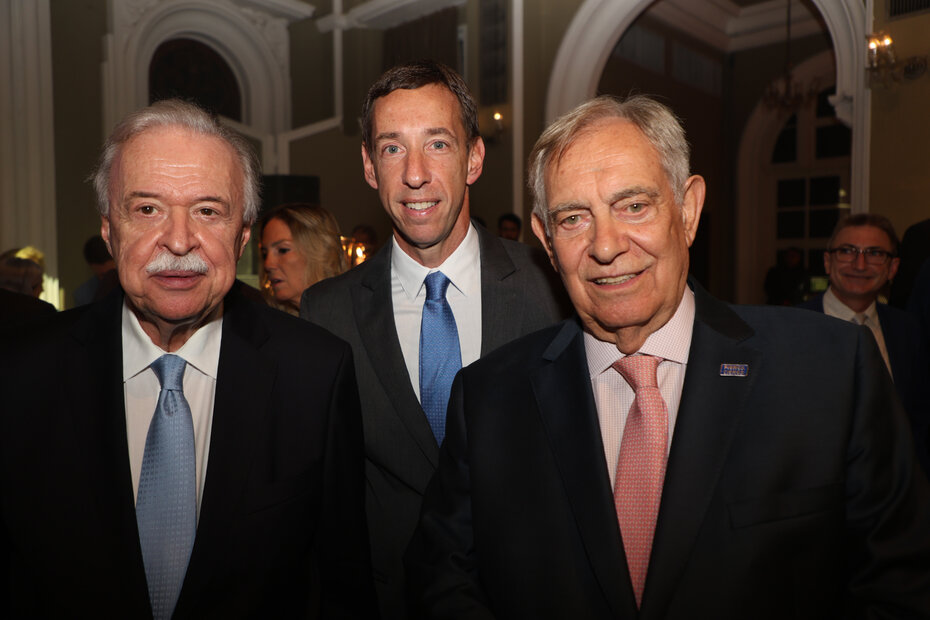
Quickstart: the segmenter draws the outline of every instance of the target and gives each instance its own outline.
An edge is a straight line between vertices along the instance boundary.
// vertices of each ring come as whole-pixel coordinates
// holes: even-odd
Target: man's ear
[[[559,272],[558,262],[548,236],[546,233],[544,224],[540,218],[534,213],[531,218],[531,226],[535,236],[539,239],[548,255],[551,263],[556,272]]]
[[[245,248],[249,241],[251,237],[251,226],[243,226],[243,230],[241,234],[241,238],[240,245],[238,249],[237,260],[241,258]]]
[[[109,220],[105,217],[101,215],[101,235],[111,256],[115,258],[113,252],[110,241],[110,225]]]
[[[891,263],[889,267],[889,271],[888,280],[891,281],[895,276],[898,270],[900,263],[900,257],[895,257],[891,259]]]
[[[706,185],[703,177],[697,175],[693,175],[686,181],[682,207],[682,214],[685,234],[688,247],[691,246],[695,238],[704,202],[706,190]]]
[[[482,138],[479,136],[474,141],[469,149],[468,160],[468,172],[466,180],[467,185],[472,185],[481,175],[483,168],[483,162],[485,155],[485,146]]]
[[[366,181],[373,189],[377,190],[378,186],[377,177],[373,162],[370,156],[365,144],[361,144],[361,151],[363,163],[364,175]]]

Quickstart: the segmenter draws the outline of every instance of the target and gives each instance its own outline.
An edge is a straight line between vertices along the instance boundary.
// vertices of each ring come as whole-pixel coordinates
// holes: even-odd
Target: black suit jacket
[[[375,614],[363,510],[363,462],[359,407],[350,347],[319,328],[242,298],[236,288],[226,297],[208,462],[195,543],[174,618],[302,617],[370,618]],[[122,296],[118,290],[107,300],[58,315],[37,334],[19,339],[4,353],[0,375],[2,401],[0,423],[0,616],[140,618],[151,617],[135,515],[126,436],[120,325]]]
[[[854,326],[801,310],[726,306],[697,289],[693,337],[667,471],[641,610],[637,612],[617,521],[580,326],[571,321],[521,339],[460,371],[454,384],[439,468],[425,495],[421,522],[407,553],[408,578],[414,600],[426,618],[658,619],[925,618],[930,614],[930,505],[926,481],[916,469],[907,425],[872,338]],[[747,376],[723,376],[721,364],[746,364]]]
[[[365,440],[367,492],[366,505],[372,548],[372,564],[383,618],[405,618],[402,555],[417,523],[423,493],[437,463],[439,448],[409,378],[393,318],[391,287],[391,242],[369,260],[339,277],[326,280],[307,290],[302,297],[301,316],[325,327],[352,345],[359,384]],[[544,254],[521,244],[494,237],[477,225],[481,253],[482,355],[518,337],[551,324],[567,316],[569,306]]]
[[[925,346],[926,337],[918,319],[910,313],[884,304],[876,304],[879,321],[889,358],[895,389],[910,418],[918,460],[925,474],[930,476],[930,363]],[[800,307],[824,313],[822,293],[802,303]]]
[[[29,323],[56,313],[55,307],[49,303],[32,296],[9,291],[0,287],[0,330],[5,330],[23,324]]]

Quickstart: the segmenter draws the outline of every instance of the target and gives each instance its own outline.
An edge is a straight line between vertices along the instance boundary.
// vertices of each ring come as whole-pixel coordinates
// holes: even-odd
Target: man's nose
[[[429,167],[424,154],[414,148],[408,154],[405,159],[404,174],[404,184],[415,189],[420,187],[429,182],[430,178]]]
[[[615,258],[629,249],[630,242],[626,226],[612,219],[603,217],[594,219],[588,232],[591,237],[590,254],[599,264],[610,264]]]
[[[196,224],[192,219],[186,209],[172,209],[169,213],[162,238],[163,245],[175,255],[185,255],[196,246]]]
[[[861,251],[858,251],[853,261],[854,266],[858,269],[865,269],[867,265],[866,260],[865,253]]]

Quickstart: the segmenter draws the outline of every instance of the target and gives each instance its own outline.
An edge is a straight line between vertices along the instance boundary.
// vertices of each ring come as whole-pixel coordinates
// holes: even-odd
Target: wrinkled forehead
[[[544,180],[547,199],[551,208],[554,190],[571,183],[578,174],[586,171],[628,164],[631,168],[635,163],[637,170],[647,165],[650,170],[660,174],[661,183],[668,183],[668,176],[662,166],[658,151],[635,124],[625,118],[611,117],[596,120],[581,127],[569,135],[561,143],[554,145],[544,171]]]
[[[220,137],[199,133],[183,127],[167,126],[149,128],[133,136],[122,144],[115,156],[110,171],[108,198],[111,204],[121,199],[129,177],[148,181],[150,173],[168,166],[181,170],[193,171],[211,192],[229,200],[235,212],[241,215],[244,211],[244,183],[245,173],[235,148]]]

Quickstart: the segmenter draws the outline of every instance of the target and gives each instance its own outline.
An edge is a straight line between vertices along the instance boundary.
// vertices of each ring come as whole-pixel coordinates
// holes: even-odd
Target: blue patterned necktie
[[[461,358],[458,334],[454,316],[445,296],[450,280],[442,273],[437,271],[429,274],[425,280],[427,295],[423,308],[420,338],[420,349],[419,372],[421,404],[438,443],[442,443],[445,430],[446,411],[452,384],[455,374],[461,367]]]
[[[165,354],[150,365],[162,385],[156,409],[148,430],[137,496],[136,515],[151,605],[155,620],[171,618],[183,583],[196,532],[196,474],[193,424],[190,407],[183,393],[182,383],[186,361],[175,355]]]

